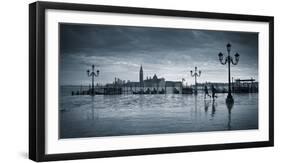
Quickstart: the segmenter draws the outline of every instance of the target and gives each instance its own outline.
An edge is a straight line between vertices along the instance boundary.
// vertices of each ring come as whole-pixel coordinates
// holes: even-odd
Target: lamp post
[[[184,82],[185,80],[186,79],[182,78],[182,85],[181,83],[182,87],[184,86]]]
[[[91,73],[90,70],[87,70],[87,73],[88,77],[92,77],[92,80],[91,93],[93,96],[95,94],[94,87],[94,77],[98,77],[99,75],[99,71],[98,69],[95,73],[95,65],[92,65],[92,69]]]
[[[225,57],[225,60],[224,58],[224,54],[220,52],[218,55],[219,59],[221,64],[224,65],[228,63],[228,93],[227,97],[226,102],[230,102],[232,103],[234,102],[233,98],[231,94],[231,73],[230,68],[231,62],[233,65],[237,65],[239,61],[239,56],[240,56],[237,52],[234,56],[235,58],[235,62],[232,57],[231,55],[230,57],[231,45],[229,42],[226,46],[228,54],[229,55]]]
[[[192,77],[195,77],[195,95],[197,95],[197,77],[200,77],[201,73],[201,71],[200,69],[197,73],[197,67],[195,67],[195,69],[194,74],[192,70],[190,72]]]
[[[182,77],[181,90],[182,95],[183,94],[184,84],[185,79],[183,78]]]

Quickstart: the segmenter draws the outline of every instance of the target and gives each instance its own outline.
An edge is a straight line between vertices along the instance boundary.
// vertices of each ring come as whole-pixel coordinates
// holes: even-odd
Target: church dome
[[[156,80],[158,79],[156,75],[157,74],[154,74],[153,79]]]

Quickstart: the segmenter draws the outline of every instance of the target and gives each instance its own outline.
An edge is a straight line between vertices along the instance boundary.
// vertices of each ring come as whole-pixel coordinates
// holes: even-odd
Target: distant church
[[[165,78],[159,78],[155,73],[152,77],[146,76],[146,79],[144,79],[144,70],[141,64],[139,72],[139,81],[127,81],[116,78],[115,77],[115,81],[111,84],[107,84],[107,86],[111,87],[109,86],[115,87],[116,85],[121,86],[129,87],[132,91],[134,89],[135,92],[142,91],[145,93],[149,93],[147,92],[154,93],[152,92],[157,93],[163,92],[162,93],[170,92],[174,92],[175,89],[180,90],[181,87],[182,89],[182,81],[165,81]]]
[[[143,69],[141,64],[139,75],[139,83],[141,88],[145,87],[144,86],[143,73]]]
[[[152,78],[147,76],[145,80],[144,81],[144,77],[142,65],[141,65],[139,73],[139,86],[142,88],[161,88],[165,87],[165,79],[163,78],[158,78],[156,74],[154,74],[154,76]]]

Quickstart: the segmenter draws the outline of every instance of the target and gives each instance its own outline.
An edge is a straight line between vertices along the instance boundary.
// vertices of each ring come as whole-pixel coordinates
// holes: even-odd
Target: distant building
[[[162,91],[166,91],[166,90],[170,92],[168,88],[172,88],[171,92],[175,87],[178,91],[179,90],[182,88],[182,81],[165,81],[165,78],[159,78],[155,73],[152,78],[147,76],[145,80],[144,77],[144,70],[141,64],[139,71],[139,81],[131,81],[127,80],[127,81],[119,79],[120,78],[115,78],[114,82],[111,84],[106,84],[107,87],[129,87],[129,90],[140,91],[148,91],[146,90],[154,91],[158,91],[156,92]]]
[[[154,75],[151,79],[151,77],[149,78],[148,76],[146,80],[144,80],[144,86],[147,87],[157,88],[158,89],[159,87],[163,87],[161,88],[165,87],[165,79],[163,78],[158,78],[156,74],[154,74]]]
[[[232,86],[233,92],[240,93],[251,93],[258,92],[258,82],[254,81],[256,80],[252,78],[250,79],[236,79]]]
[[[182,87],[182,82],[180,81],[165,81],[165,78],[160,78],[155,74],[154,73],[153,77],[148,77],[147,75],[146,79],[143,78],[144,74],[143,68],[142,65],[141,65],[139,73],[139,85],[141,88],[148,89],[156,89],[157,91],[160,90],[165,89],[166,91],[166,87]],[[135,82],[130,82],[133,83],[134,83],[135,86]]]
[[[182,87],[182,82],[180,81],[166,81],[166,87]]]
[[[142,89],[144,86],[143,75],[143,71],[142,66],[141,64],[139,75],[139,85]]]

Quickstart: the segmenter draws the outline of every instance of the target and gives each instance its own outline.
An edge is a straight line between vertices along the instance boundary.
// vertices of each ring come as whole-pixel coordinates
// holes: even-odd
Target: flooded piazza
[[[218,98],[214,101],[209,98],[204,99],[204,94],[195,95],[173,94],[139,95],[127,94],[129,95],[107,95],[85,96],[72,96],[68,95],[62,96],[60,104],[60,138],[100,137],[107,136],[135,135],[156,134],[180,133],[195,132],[218,131],[258,129],[258,93],[251,93],[247,94],[233,94],[235,101],[232,108],[227,107],[225,101],[227,94],[218,94]]]

